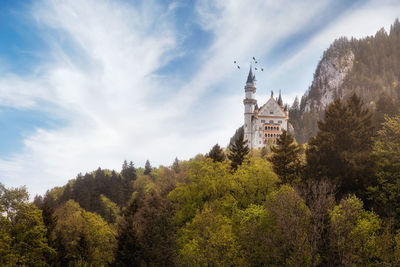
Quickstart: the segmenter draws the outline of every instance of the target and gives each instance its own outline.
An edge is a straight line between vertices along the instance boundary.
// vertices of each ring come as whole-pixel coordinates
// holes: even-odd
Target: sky
[[[53,187],[63,185],[79,173],[90,172],[98,168],[120,170],[124,160],[133,161],[136,167],[142,167],[147,159],[155,166],[170,166],[175,158],[186,160],[200,153],[207,153],[216,142],[225,148],[235,130],[243,124],[243,110],[244,86],[252,57],[256,58],[263,72],[256,71],[258,104],[264,104],[273,89],[276,93],[281,89],[284,102],[291,104],[296,96],[301,97],[311,84],[314,72],[323,53],[335,39],[343,36],[361,38],[371,35],[383,27],[387,30],[400,14],[400,0],[251,0],[134,0],[130,1],[92,0],[56,0],[14,1],[0,0],[0,182],[9,187],[26,186],[31,195],[42,194]],[[234,60],[238,61],[241,68],[235,68]]]

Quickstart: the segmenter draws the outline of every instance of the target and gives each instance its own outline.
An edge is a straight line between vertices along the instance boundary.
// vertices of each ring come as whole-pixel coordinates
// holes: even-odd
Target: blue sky
[[[266,100],[272,90],[282,89],[284,101],[291,104],[296,95],[300,97],[311,83],[315,68],[324,50],[337,38],[343,36],[360,38],[373,34],[382,27],[388,28],[400,13],[400,2],[396,0],[342,1],[334,0],[317,1],[235,0],[151,1],[71,0],[40,0],[36,1],[0,1],[0,181],[7,186],[26,185],[31,194],[43,193],[54,186],[61,186],[81,172],[89,172],[99,167],[119,170],[124,159],[131,160],[140,167],[148,158],[154,166],[171,164],[175,158],[187,159],[199,153],[205,153],[216,143],[226,147],[230,137],[243,121],[243,88],[251,58],[255,56],[266,71],[256,73],[258,85],[256,94],[260,105]],[[240,61],[242,69],[235,68],[232,60]]]

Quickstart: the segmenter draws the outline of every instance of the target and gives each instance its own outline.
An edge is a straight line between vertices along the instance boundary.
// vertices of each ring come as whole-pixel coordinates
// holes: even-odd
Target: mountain
[[[317,133],[317,121],[321,119],[325,108],[336,98],[347,99],[353,92],[357,93],[371,110],[375,111],[374,122],[378,128],[383,119],[385,114],[394,114],[398,112],[400,100],[400,23],[397,18],[388,33],[382,28],[375,35],[360,39],[351,38],[350,40],[344,37],[335,40],[323,54],[322,58],[317,66],[311,86],[299,101],[297,97],[290,110],[290,121],[294,128],[296,140],[300,143],[306,143],[309,138]]]

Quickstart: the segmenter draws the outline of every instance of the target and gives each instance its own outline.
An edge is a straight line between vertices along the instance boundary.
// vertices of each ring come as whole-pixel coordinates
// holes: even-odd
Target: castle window
[[[270,111],[270,114],[273,114],[273,111]]]
[[[277,122],[281,124],[283,122],[280,120]]]
[[[269,123],[274,123],[274,121],[272,120],[270,120]]]
[[[265,120],[261,120],[261,123],[265,123]]]

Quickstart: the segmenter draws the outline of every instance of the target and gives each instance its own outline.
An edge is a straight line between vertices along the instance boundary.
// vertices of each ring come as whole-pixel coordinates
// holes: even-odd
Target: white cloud
[[[66,121],[64,128],[52,129],[39,129],[24,141],[24,151],[0,161],[0,175],[5,183],[15,186],[26,184],[32,192],[42,192],[56,185],[61,185],[80,172],[91,171],[99,166],[119,169],[123,159],[132,159],[141,164],[148,157],[159,162],[166,156],[162,153],[150,152],[161,133],[164,138],[168,138],[162,119],[169,116],[167,109],[161,112],[146,101],[147,96],[158,90],[161,86],[168,90],[168,85],[160,85],[157,80],[151,79],[152,72],[167,62],[163,56],[175,47],[175,33],[168,16],[157,4],[145,0],[141,6],[133,6],[119,2],[87,0],[89,1],[43,1],[33,7],[32,11],[37,23],[45,30],[47,41],[52,48],[49,52],[50,59],[39,75],[27,78],[9,74],[0,78],[1,97],[0,104],[18,108],[43,109]]]

